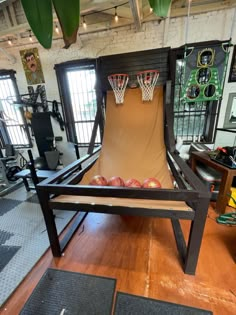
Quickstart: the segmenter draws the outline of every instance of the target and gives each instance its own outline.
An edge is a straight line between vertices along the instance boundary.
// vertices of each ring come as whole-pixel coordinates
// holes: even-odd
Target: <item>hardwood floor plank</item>
[[[236,256],[236,228],[220,225],[215,222],[216,212],[210,207],[199,259],[196,276],[184,275],[182,268],[173,233],[170,220],[90,213],[69,244],[61,258],[53,258],[50,249],[34,268],[1,309],[0,314],[18,314],[34,288],[45,271],[49,267],[95,275],[116,278],[117,282],[116,290],[176,303],[212,310],[215,315],[236,315],[236,265],[234,260]],[[181,225],[186,239],[190,222],[182,220]]]

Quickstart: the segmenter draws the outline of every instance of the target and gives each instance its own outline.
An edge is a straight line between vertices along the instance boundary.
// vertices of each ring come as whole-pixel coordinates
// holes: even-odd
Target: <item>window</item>
[[[76,70],[67,70],[67,76],[69,87],[69,91],[71,99],[71,103],[77,141],[81,146],[89,144],[91,137],[95,118],[97,109],[97,103],[95,89],[94,90],[96,77],[95,74],[95,69],[78,69]],[[97,134],[96,141],[98,143],[100,143],[100,136],[101,135]]]
[[[89,146],[92,135],[97,109],[97,101],[95,88],[96,78],[95,66],[93,62],[85,62],[85,64],[76,63],[72,65],[72,64],[59,65],[55,67],[56,69],[59,83],[59,87],[61,91],[63,108],[66,120],[68,140],[77,144],[81,147],[85,147]],[[95,140],[95,144],[101,144],[101,137],[99,127]]]
[[[17,147],[24,147],[30,145],[29,137],[25,123],[24,117],[22,113],[22,109],[16,105],[14,105],[19,97],[19,95],[15,80],[14,72],[10,70],[11,71],[0,71],[0,100],[1,104],[0,111],[1,119],[0,140],[0,144],[2,148],[7,144],[12,144]]]

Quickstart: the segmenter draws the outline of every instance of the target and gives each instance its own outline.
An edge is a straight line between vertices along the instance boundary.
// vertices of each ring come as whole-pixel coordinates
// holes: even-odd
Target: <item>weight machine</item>
[[[17,160],[19,155],[20,154],[20,158],[22,161],[22,158],[25,166],[26,162],[27,162],[21,154],[17,151],[15,151],[13,145],[7,144],[5,150],[5,157],[3,154],[1,148],[0,151],[0,196],[9,192],[21,183],[15,175],[22,169],[18,164]]]

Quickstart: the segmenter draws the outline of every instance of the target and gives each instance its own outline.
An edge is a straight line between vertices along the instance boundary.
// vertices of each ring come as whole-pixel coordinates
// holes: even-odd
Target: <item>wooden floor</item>
[[[171,226],[170,220],[132,217],[123,217],[115,215],[89,214],[83,224],[74,237],[67,248],[62,258],[53,259],[50,249],[23,282],[8,301],[1,309],[0,314],[8,314],[13,315],[18,314],[46,269],[50,267],[89,274],[117,278],[117,290],[143,296],[210,310],[216,315],[236,315],[236,227],[230,227],[217,224],[214,219],[217,216],[211,205],[208,216],[196,276],[185,275],[182,270]],[[188,231],[189,222],[182,221],[183,230]]]

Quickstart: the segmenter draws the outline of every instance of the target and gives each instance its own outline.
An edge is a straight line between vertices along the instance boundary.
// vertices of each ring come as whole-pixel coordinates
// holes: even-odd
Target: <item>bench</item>
[[[35,187],[30,187],[29,184],[28,179],[32,179],[31,172],[29,169],[25,169],[15,174],[16,177],[24,179],[23,180],[23,182],[27,191],[30,191],[31,189],[35,189]],[[51,176],[57,172],[57,170],[36,170],[36,176],[37,174],[38,181],[42,181],[42,180],[47,178]]]

